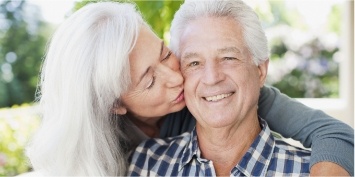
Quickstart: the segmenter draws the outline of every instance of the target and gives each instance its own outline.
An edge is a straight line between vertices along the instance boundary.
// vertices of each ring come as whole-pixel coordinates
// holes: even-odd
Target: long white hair
[[[267,39],[264,31],[263,30],[258,17],[256,13],[247,5],[241,0],[186,0],[181,6],[179,10],[175,14],[172,23],[170,31],[171,37],[170,45],[170,49],[180,58],[179,47],[180,39],[183,32],[188,24],[192,21],[197,19],[201,17],[228,17],[234,19],[237,23],[241,24],[243,32],[245,44],[248,49],[253,56],[254,63],[258,65],[268,59],[268,52]]]
[[[87,5],[73,14],[57,29],[52,38],[42,67],[38,89],[39,102],[42,119],[42,123],[38,131],[28,147],[27,152],[34,170],[46,175],[65,175],[112,176],[125,175],[127,165],[122,145],[125,140],[125,135],[120,128],[123,118],[112,114],[113,105],[119,100],[120,94],[125,91],[130,83],[129,54],[134,46],[141,27],[145,23],[133,4],[125,3],[101,2]]]

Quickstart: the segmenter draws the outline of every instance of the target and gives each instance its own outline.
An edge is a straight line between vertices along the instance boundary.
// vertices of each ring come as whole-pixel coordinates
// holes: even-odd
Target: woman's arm
[[[261,90],[259,101],[259,107],[258,114],[266,120],[272,130],[277,132],[286,138],[292,138],[301,142],[306,147],[312,147],[311,160],[311,168],[314,164],[318,163],[316,167],[319,168],[320,162],[332,162],[341,166],[352,176],[354,175],[354,131],[351,127],[340,121],[333,118],[321,111],[310,108],[295,100],[288,97],[275,88],[264,86]],[[311,169],[311,172],[318,171]]]

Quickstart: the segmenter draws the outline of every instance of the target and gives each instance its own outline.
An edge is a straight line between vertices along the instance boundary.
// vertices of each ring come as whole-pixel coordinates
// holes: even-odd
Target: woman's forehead
[[[157,37],[155,33],[148,27],[144,26],[142,26],[136,43],[129,57],[130,59],[130,66],[132,78],[132,82],[135,83],[139,82],[144,75],[159,61],[163,48],[164,47],[161,39]]]

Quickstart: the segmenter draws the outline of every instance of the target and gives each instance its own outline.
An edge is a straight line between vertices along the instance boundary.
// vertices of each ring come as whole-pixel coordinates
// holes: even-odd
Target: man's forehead
[[[218,53],[229,53],[227,52],[241,53],[241,50],[239,49],[235,46],[231,46],[229,47],[225,47],[217,49]]]

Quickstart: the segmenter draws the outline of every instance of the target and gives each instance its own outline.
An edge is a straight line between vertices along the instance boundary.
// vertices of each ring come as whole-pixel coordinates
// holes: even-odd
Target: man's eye
[[[188,67],[196,66],[199,65],[199,62],[195,61],[194,61],[190,63],[189,62]]]

